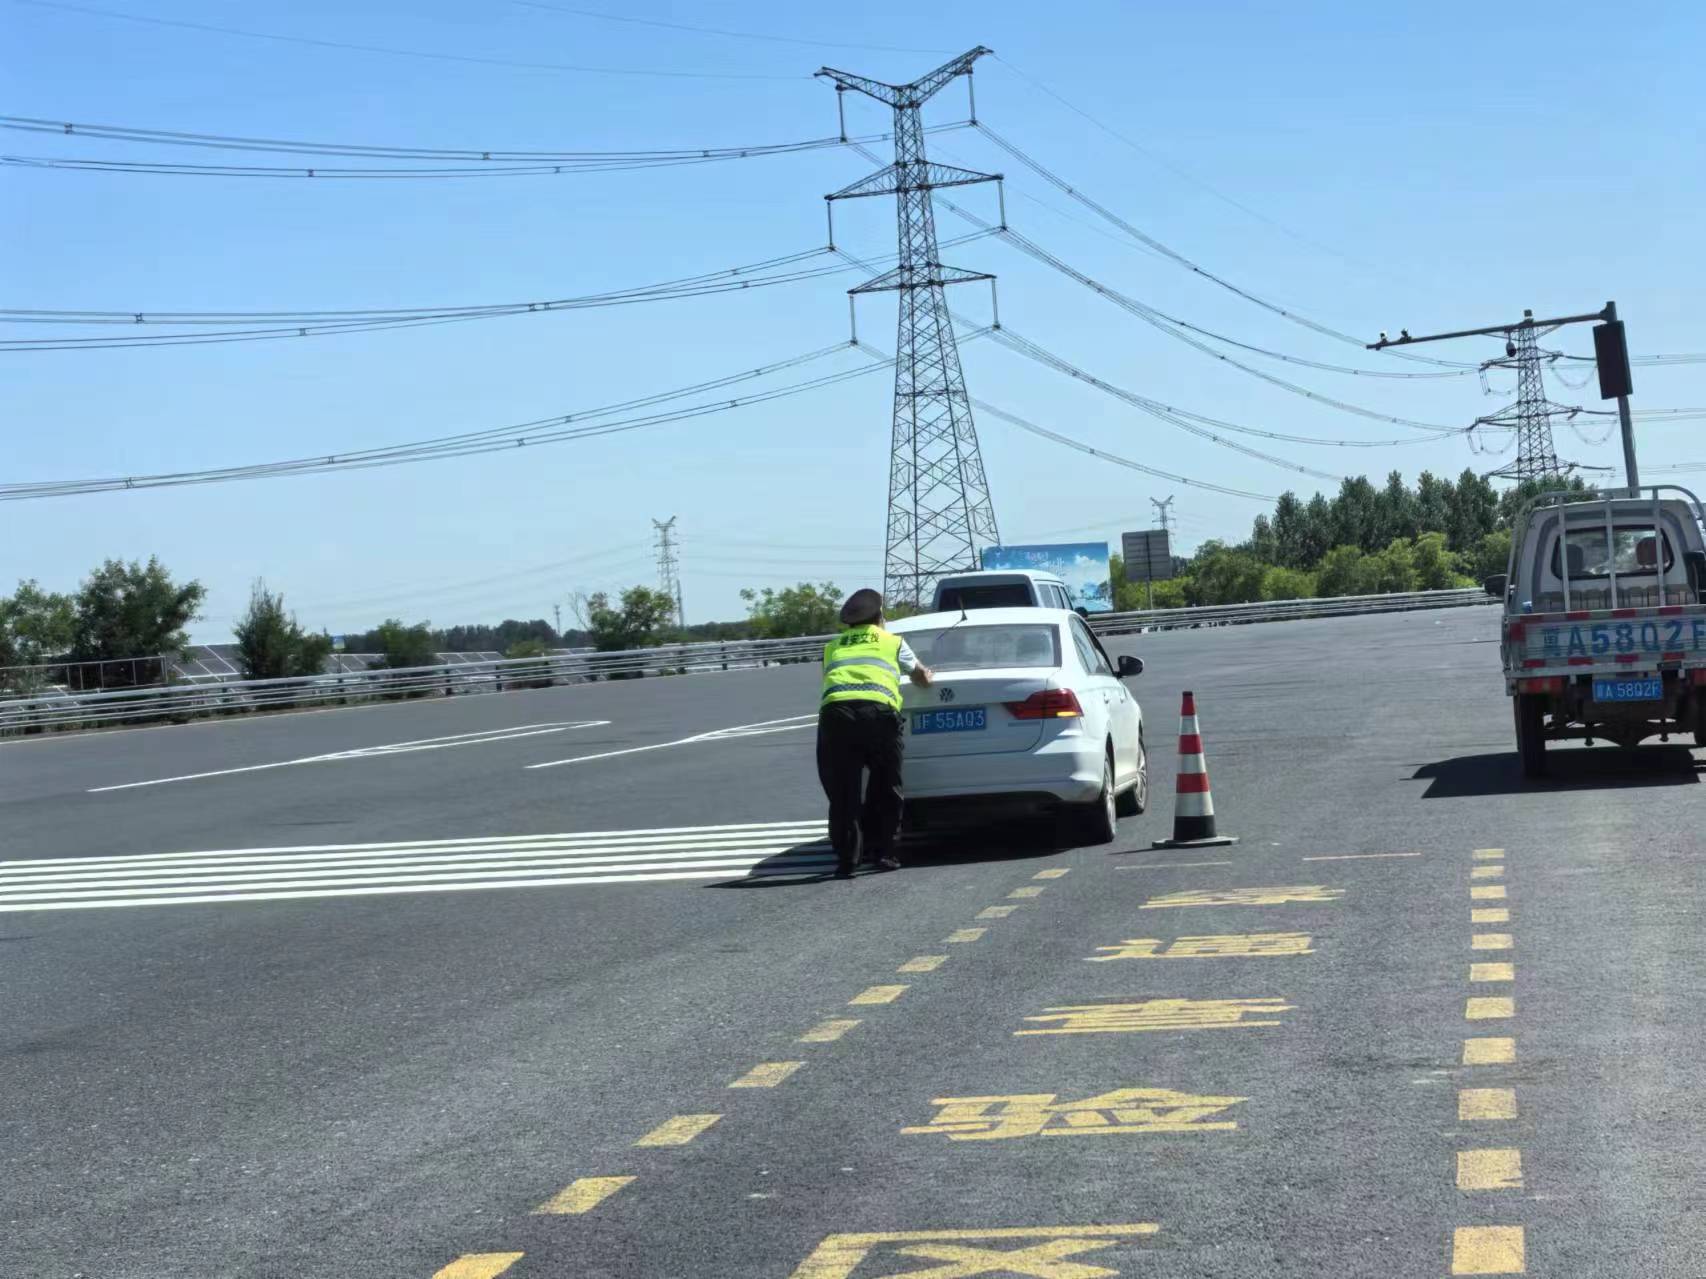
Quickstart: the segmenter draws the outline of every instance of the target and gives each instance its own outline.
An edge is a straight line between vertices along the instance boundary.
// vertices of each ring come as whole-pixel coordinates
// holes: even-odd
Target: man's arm
[[[911,679],[912,683],[918,686],[927,686],[932,682],[933,672],[916,658],[917,657],[903,639],[897,657],[900,671]]]

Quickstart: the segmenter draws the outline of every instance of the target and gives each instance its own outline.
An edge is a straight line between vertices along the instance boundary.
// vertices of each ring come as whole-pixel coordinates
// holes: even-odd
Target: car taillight
[[[1071,717],[1082,717],[1082,708],[1074,692],[1069,689],[1047,689],[1034,693],[1021,702],[1005,704],[1016,719],[1037,719]]]

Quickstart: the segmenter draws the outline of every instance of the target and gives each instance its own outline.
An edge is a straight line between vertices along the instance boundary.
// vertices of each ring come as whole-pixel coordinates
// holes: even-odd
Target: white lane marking
[[[373,746],[261,764],[89,788],[86,793],[101,793],[318,763],[507,741],[609,724],[608,719],[525,725]]]
[[[1424,854],[1417,852],[1395,852],[1393,853],[1380,853],[1341,855],[1305,856],[1300,859],[1306,862],[1314,861],[1377,859],[1419,857]]]
[[[686,745],[796,730],[812,726],[817,721],[817,715],[813,713],[775,720],[732,726],[671,741],[526,765],[530,770],[582,763]]]
[[[790,822],[714,825],[699,827],[646,828],[630,830],[381,842],[366,844],[328,844],[219,849],[188,852],[57,859],[40,859],[0,862],[0,878],[9,874],[38,875],[56,867],[127,866],[146,863],[177,863],[195,860],[245,858],[261,855],[319,853],[349,853],[368,856],[387,851],[405,852],[518,847],[537,844],[571,847],[597,847],[641,841],[649,845],[755,838],[827,837],[827,825],[822,819]]]

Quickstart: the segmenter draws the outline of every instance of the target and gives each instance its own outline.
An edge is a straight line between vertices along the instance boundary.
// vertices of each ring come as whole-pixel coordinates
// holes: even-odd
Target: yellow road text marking
[[[949,944],[972,942],[980,938],[988,931],[984,928],[965,928],[957,930],[944,939],[944,943]]]
[[[1132,1003],[1109,1003],[1052,1007],[1044,1015],[1028,1016],[1024,1020],[1037,1023],[1059,1023],[1051,1028],[1014,1031],[1017,1036],[1182,1030],[1279,1025],[1277,1014],[1294,1009],[1277,997],[1215,1000],[1158,999]]]
[[[1231,1121],[1204,1122],[1248,1098],[1193,1095],[1155,1088],[1127,1088],[1078,1101],[1057,1102],[1054,1094],[935,1098],[931,1104],[941,1109],[928,1125],[901,1129],[903,1134],[943,1135],[954,1141],[1007,1139],[1039,1135],[1063,1136],[1120,1133],[1165,1133],[1235,1130],[1238,1124]]]
[[[803,1066],[804,1062],[794,1061],[762,1063],[754,1067],[741,1077],[728,1085],[729,1088],[764,1088],[775,1087]]]
[[[1521,1154],[1517,1149],[1474,1149],[1457,1152],[1457,1185],[1460,1191],[1522,1189]]]
[[[1145,902],[1141,909],[1176,907],[1250,905],[1276,905],[1294,902],[1330,902],[1344,897],[1344,890],[1318,885],[1299,885],[1179,892],[1164,895]]]
[[[1471,868],[1471,879],[1502,879],[1506,868],[1501,864],[1486,864],[1488,865],[1475,866]]]
[[[809,1043],[832,1042],[839,1039],[848,1031],[860,1024],[859,1019],[827,1019],[800,1037],[797,1042]]]
[[[1305,862],[1372,859],[1385,859],[1419,857],[1423,854],[1419,852],[1388,852],[1384,853],[1374,853],[1339,855],[1328,855],[1306,856],[1300,859]]]
[[[1168,943],[1161,939],[1141,938],[1129,939],[1117,945],[1097,947],[1103,954],[1086,957],[1086,962],[1101,962],[1121,959],[1294,956],[1315,953],[1310,947],[1311,935],[1299,933],[1261,933],[1249,934],[1185,936]]]
[[[1039,871],[1034,875],[1032,879],[1045,880],[1057,879],[1069,874],[1070,868],[1052,868]]]
[[[1470,965],[1470,982],[1499,982],[1514,981],[1514,963],[1475,963]]]
[[[521,1252],[464,1254],[436,1272],[432,1279],[494,1279],[506,1271],[525,1255]]]
[[[1471,886],[1470,893],[1471,898],[1475,900],[1498,900],[1507,898],[1507,886],[1500,884]]]
[[[1482,1121],[1511,1120],[1517,1116],[1516,1090],[1508,1088],[1466,1088],[1458,1091],[1458,1117],[1460,1121]]]
[[[1514,1016],[1514,998],[1506,996],[1483,997],[1468,997],[1465,1009],[1465,1018],[1471,1020],[1494,1019],[1506,1019]]]
[[[1462,1065],[1485,1065],[1513,1063],[1516,1059],[1515,1038],[1494,1038],[1472,1038],[1464,1040]]]
[[[1453,1240],[1451,1274],[1456,1275],[1481,1275],[1522,1274],[1526,1272],[1524,1228],[1520,1226],[1457,1227]]]
[[[1505,855],[1505,850],[1500,848],[1473,849],[1472,856],[1474,860],[1496,860],[1503,859]]]
[[[934,971],[947,961],[948,955],[922,955],[913,958],[899,967],[897,971],[901,973],[924,973]]]
[[[637,1141],[634,1146],[644,1148],[681,1146],[689,1143],[716,1123],[722,1116],[718,1114],[691,1114],[677,1116],[665,1122]]]
[[[551,1199],[532,1211],[536,1215],[576,1215],[586,1213],[636,1179],[632,1176],[583,1177],[571,1183]]]
[[[1014,889],[1007,896],[1011,899],[1028,899],[1038,897],[1045,891],[1043,886],[1027,886]]]
[[[999,919],[1004,918],[1013,913],[1018,908],[1015,906],[990,906],[979,912],[976,918],[981,919]]]
[[[1475,950],[1505,950],[1512,949],[1514,944],[1512,934],[1504,933],[1481,933],[1472,935],[1471,948]]]
[[[1505,923],[1510,922],[1510,912],[1508,908],[1497,907],[1495,908],[1472,908],[1471,915],[1471,923],[1478,924]]]
[[[876,985],[868,988],[850,1000],[849,1005],[870,1005],[892,1003],[909,987],[905,985]]]
[[[968,1279],[981,1275],[1029,1276],[1033,1279],[1102,1279],[1120,1272],[1066,1260],[1073,1256],[1117,1246],[1123,1241],[1155,1234],[1160,1227],[1152,1222],[1115,1225],[924,1231],[830,1235],[792,1274],[791,1279],[849,1279],[872,1252],[880,1254],[891,1267],[894,1259],[943,1261],[948,1265],[904,1271],[908,1279]],[[983,1247],[982,1242],[1041,1241],[1016,1248]]]

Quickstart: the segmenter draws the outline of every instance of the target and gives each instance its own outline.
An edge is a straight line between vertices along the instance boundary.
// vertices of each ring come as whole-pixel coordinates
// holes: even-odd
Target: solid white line
[[[831,852],[829,845],[821,841],[812,844],[780,843],[771,846],[717,845],[669,851],[659,850],[613,853],[598,851],[587,853],[551,849],[500,851],[488,857],[440,856],[412,859],[383,858],[329,861],[299,860],[271,863],[236,862],[178,868],[157,868],[132,873],[98,872],[26,879],[9,879],[0,884],[0,900],[31,891],[37,895],[52,890],[75,891],[79,885],[109,886],[178,884],[188,886],[210,882],[236,882],[282,875],[316,879],[356,873],[409,873],[416,870],[477,870],[492,867],[543,865],[614,867],[629,863],[656,864],[685,859],[751,856],[761,858],[791,853],[805,855]]]
[[[507,741],[589,727],[607,725],[609,720],[555,722],[539,725],[517,725],[512,729],[497,729],[359,748],[255,765],[89,788],[85,793],[103,793],[315,763],[365,758],[374,756]]]
[[[1423,856],[1421,852],[1399,852],[1395,853],[1385,853],[1346,855],[1308,856],[1301,858],[1305,862],[1316,861],[1399,858]]]
[[[495,883],[537,875],[541,869],[552,869],[565,877],[564,882],[616,871],[627,873],[715,868],[737,870],[771,860],[775,854],[719,855],[687,860],[663,860],[617,865],[535,867],[517,870],[463,870],[408,873],[320,876],[295,876],[231,884],[234,889],[290,889],[353,884],[404,884],[478,881]],[[87,895],[106,894],[141,900],[171,896],[192,889],[206,890],[217,886],[196,883],[161,887],[98,887],[34,892],[8,892],[0,895],[0,905],[15,905],[32,902],[85,900]],[[818,854],[807,857],[785,859],[786,864],[828,864],[833,854]]]
[[[726,870],[680,871],[581,877],[548,877],[532,880],[454,884],[405,884],[368,887],[219,895],[199,895],[141,900],[123,897],[97,900],[62,901],[36,905],[0,905],[0,913],[22,913],[37,911],[262,901],[313,899],[330,897],[388,895],[411,893],[464,891],[488,889],[538,887],[681,880],[738,878]]]
[[[529,770],[540,769],[593,761],[734,737],[750,736],[809,727],[816,722],[817,716],[813,714],[736,726],[707,732],[671,741],[533,764],[525,766]]]
[[[217,849],[155,854],[137,854],[75,859],[81,866],[118,865],[269,854],[325,853],[476,848],[536,844],[547,841],[566,846],[597,846],[657,835],[659,847],[686,842],[702,834],[717,839],[748,833],[755,837],[787,838],[796,835],[827,836],[827,824],[821,820],[809,821],[721,825],[590,832],[346,844],[334,844]],[[0,862],[0,877],[9,873],[37,874],[45,867],[60,864],[61,859],[41,859]]]

